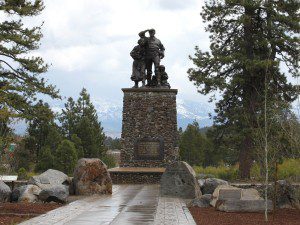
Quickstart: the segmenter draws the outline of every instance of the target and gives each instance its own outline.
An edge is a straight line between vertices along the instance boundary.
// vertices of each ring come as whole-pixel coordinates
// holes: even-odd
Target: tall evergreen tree
[[[194,120],[193,124],[189,124],[186,129],[182,134],[180,140],[179,146],[181,159],[188,162],[189,164],[194,165],[202,166],[204,165],[205,157],[205,149],[206,141],[200,131],[199,124],[195,121]]]
[[[253,132],[258,128],[264,126],[263,121],[264,103],[265,99],[272,103],[271,107],[282,107],[286,103],[285,107],[297,97],[297,91],[296,86],[288,82],[285,73],[281,71],[280,64],[285,63],[289,69],[288,73],[294,76],[299,76],[299,39],[297,35],[300,29],[299,22],[299,10],[300,2],[296,0],[277,1],[273,0],[215,0],[206,2],[201,14],[204,21],[208,23],[206,30],[211,33],[210,40],[210,52],[205,52],[196,47],[196,53],[194,57],[190,57],[196,67],[188,70],[189,78],[197,86],[200,93],[207,94],[218,91],[222,92],[222,98],[216,105],[217,116],[213,118],[220,137],[226,138],[230,136],[239,141],[230,144],[239,151],[240,173],[243,178],[249,178],[253,158],[254,140]]]
[[[62,171],[67,174],[72,174],[78,158],[77,157],[76,149],[74,143],[68,140],[63,140],[58,147],[57,151],[56,152],[56,159],[55,166],[58,170]]]
[[[59,97],[57,91],[54,86],[48,85],[41,75],[47,71],[48,65],[44,63],[43,59],[37,56],[33,56],[31,52],[39,48],[39,43],[42,36],[41,30],[41,26],[27,27],[22,21],[28,17],[38,16],[44,8],[42,0],[0,0],[0,14],[6,16],[0,22],[0,149],[4,148],[10,140],[11,135],[11,130],[8,125],[12,122],[13,118],[31,118],[32,115],[30,111],[32,104],[36,99],[36,94],[40,93],[48,95],[54,98]]]
[[[104,144],[105,136],[100,122],[98,118],[96,110],[91,101],[90,96],[85,88],[83,88],[77,101],[76,102],[70,97],[65,105],[66,108],[62,111],[60,118],[61,123],[63,132],[69,140],[72,140],[73,135],[76,135],[76,148],[79,148],[78,151],[81,152],[83,148],[84,157],[98,157],[103,156],[105,149]]]
[[[64,109],[62,109],[62,113],[60,117],[59,118],[60,123],[61,121],[61,125],[62,131],[66,137],[70,139],[73,134],[75,134],[76,130],[76,127],[78,123],[79,118],[79,114],[78,109],[74,100],[72,99],[74,98],[69,97],[66,104]]]
[[[29,120],[29,125],[27,130],[28,136],[25,141],[26,143],[25,147],[31,151],[34,156],[36,162],[38,161],[42,147],[47,146],[53,151],[55,151],[59,144],[61,140],[61,135],[58,127],[54,120],[55,120],[55,116],[47,103],[43,103],[41,100],[35,105],[32,110],[31,110],[33,114],[37,114],[39,116],[33,116],[33,119]]]
[[[36,93],[41,93],[46,94],[54,98],[58,97],[58,92],[56,91],[54,86],[46,84],[45,80],[40,75],[47,71],[48,65],[44,63],[43,59],[37,56],[33,56],[31,52],[39,48],[39,43],[42,36],[41,30],[41,26],[28,27],[23,24],[22,20],[28,17],[37,16],[44,8],[43,2],[40,0],[0,0],[0,12],[7,16],[4,21],[0,21],[0,107],[0,120],[2,116],[6,117],[8,112],[10,117],[16,117],[27,118],[31,116],[29,110],[36,98]]]

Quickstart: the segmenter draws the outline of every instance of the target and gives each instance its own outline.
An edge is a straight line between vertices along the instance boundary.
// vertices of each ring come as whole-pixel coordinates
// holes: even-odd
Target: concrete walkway
[[[176,198],[171,198],[159,197],[159,185],[113,185],[113,195],[93,196],[78,200],[67,205],[49,212],[46,214],[42,215],[21,223],[23,225],[80,225],[144,225],[148,224],[163,225],[196,225],[184,202],[184,200]]]

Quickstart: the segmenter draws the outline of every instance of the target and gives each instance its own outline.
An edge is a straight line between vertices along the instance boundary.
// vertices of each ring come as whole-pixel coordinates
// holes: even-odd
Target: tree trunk
[[[246,178],[250,178],[250,172],[253,161],[252,162],[253,142],[250,130],[254,128],[255,124],[255,110],[257,106],[257,100],[256,102],[257,94],[255,90],[256,75],[251,66],[249,66],[249,61],[254,61],[254,50],[253,27],[253,23],[252,19],[254,14],[254,10],[249,6],[245,6],[245,17],[243,25],[244,27],[244,43],[247,60],[247,63],[246,61],[243,69],[246,82],[245,82],[243,94],[243,104],[245,116],[246,120],[244,124],[246,131],[247,129],[244,139],[241,144],[239,158],[239,163],[240,177],[245,179]]]
[[[240,150],[239,159],[239,165],[240,177],[244,179],[249,179],[250,177],[250,171],[253,163],[252,156],[253,147],[251,138],[249,137],[245,137],[245,139],[244,139]]]

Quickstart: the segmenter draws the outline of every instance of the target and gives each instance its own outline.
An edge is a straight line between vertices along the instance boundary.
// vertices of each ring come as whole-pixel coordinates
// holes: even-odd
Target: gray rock
[[[50,187],[42,190],[39,195],[38,197],[39,199],[40,200],[44,202],[52,202],[50,201],[61,203],[66,203],[69,195],[69,187],[64,185],[54,185]]]
[[[222,200],[230,199],[233,196],[238,196],[235,194],[234,193],[228,196],[228,192],[223,191],[226,190],[228,190],[232,192],[235,191],[237,192],[239,197],[238,198],[234,197],[236,198],[234,199],[240,199],[241,193],[241,189],[239,188],[228,185],[219,185],[215,190],[212,195],[212,199],[210,203],[211,206],[215,207],[216,203],[219,200],[220,196],[220,192],[222,196],[221,195]],[[221,189],[221,193],[220,191]]]
[[[13,190],[12,195],[12,201],[23,202],[27,202],[29,203],[38,201],[38,197],[42,189],[35,185],[23,185]]]
[[[70,181],[69,182],[69,178],[67,175],[60,171],[51,169],[48,169],[48,170],[41,174],[37,176],[34,176],[29,179],[28,184],[31,184],[39,186],[41,189],[45,189],[49,188],[54,185],[59,185],[63,184],[65,185],[69,185]]]
[[[277,207],[282,208],[295,208],[300,209],[299,196],[299,192],[297,196],[297,192],[296,188],[291,185],[288,181],[284,180],[280,180],[278,181],[277,182],[277,191],[276,196],[277,194],[277,199],[276,203]]]
[[[197,207],[209,207],[210,205],[210,203],[212,196],[211,194],[206,194],[201,196],[200,197],[200,198],[193,199],[188,205],[188,207],[194,206]]]
[[[198,179],[198,184],[199,182],[200,189],[202,189],[203,185],[204,187],[205,179]]]
[[[106,166],[100,159],[96,158],[83,158],[78,161],[74,173],[73,181],[76,195],[82,195],[103,194],[112,194],[112,181],[109,173]]]
[[[0,179],[0,202],[5,202],[10,201],[11,191],[8,185],[7,185],[2,181]]]
[[[162,176],[160,184],[160,190],[162,196],[170,196],[183,198],[190,199],[198,198],[202,195],[200,189],[198,182],[195,176],[195,173],[192,167],[185,162],[179,161],[168,165],[165,171]]]
[[[214,190],[220,185],[228,185],[228,182],[224,180],[216,178],[207,178],[204,183],[201,189],[202,193],[205,194],[213,194]]]
[[[218,200],[215,208],[220,211],[229,212],[261,212],[265,210],[265,200],[245,200],[231,199],[229,200]],[[268,210],[271,211],[273,206],[271,200],[268,200]]]
[[[257,190],[253,188],[248,188],[246,189],[242,189],[241,192],[241,200],[263,200],[263,198],[262,198]]]

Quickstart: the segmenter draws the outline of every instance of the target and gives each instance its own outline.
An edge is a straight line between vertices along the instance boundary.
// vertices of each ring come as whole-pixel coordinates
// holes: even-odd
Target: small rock
[[[161,195],[166,196],[170,196],[183,198],[190,199],[199,198],[201,195],[200,187],[198,182],[195,176],[195,173],[192,167],[185,162],[179,161],[168,165],[165,171],[162,176],[160,184]]]
[[[194,206],[195,207],[209,207],[210,205],[210,203],[212,196],[211,194],[206,194],[201,196],[200,197],[200,198],[193,199],[189,204],[188,207]]]
[[[212,194],[216,188],[220,185],[228,185],[228,182],[224,180],[216,178],[207,178],[204,183],[201,189],[202,193],[205,194]]]
[[[205,179],[198,179],[198,184],[199,182],[200,189],[202,189],[203,185],[204,187]]]
[[[100,159],[96,158],[83,158],[78,161],[74,173],[73,181],[76,195],[82,195],[103,194],[112,194],[112,181],[109,173],[106,166]]]
[[[0,180],[0,202],[6,202],[10,201],[11,191],[9,186],[4,183],[4,182]]]
[[[69,195],[69,187],[64,185],[54,185],[50,187],[43,190],[39,193],[39,200],[43,201],[44,202],[52,202],[50,201],[61,203],[66,203]]]
[[[26,202],[30,203],[39,201],[38,200],[38,197],[42,189],[35,185],[23,185],[13,190],[12,195],[12,201],[22,202]]]

